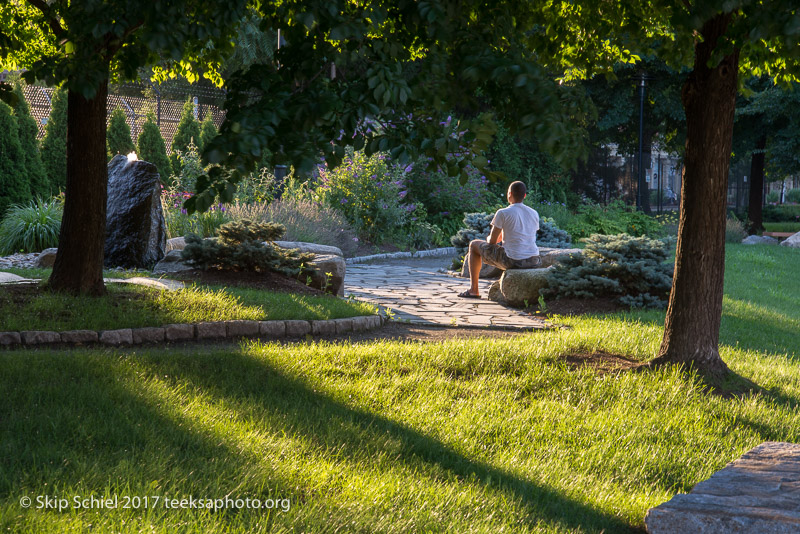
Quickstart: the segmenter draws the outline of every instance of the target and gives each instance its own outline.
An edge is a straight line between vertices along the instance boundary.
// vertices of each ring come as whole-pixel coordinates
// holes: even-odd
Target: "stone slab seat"
[[[504,271],[499,281],[494,282],[489,288],[488,299],[515,307],[523,307],[527,303],[532,306],[537,302],[540,295],[540,290],[547,286],[547,275],[554,265],[566,258],[582,253],[581,249],[563,249],[541,248],[540,255],[542,260],[540,268],[530,269],[512,269]]]
[[[651,534],[683,533],[712,534],[756,533],[763,534],[784,534],[800,532],[800,444],[780,442],[765,442],[750,450],[740,458],[714,474],[708,479],[699,483],[687,494],[678,494],[667,502],[648,510],[645,520],[647,531]]]

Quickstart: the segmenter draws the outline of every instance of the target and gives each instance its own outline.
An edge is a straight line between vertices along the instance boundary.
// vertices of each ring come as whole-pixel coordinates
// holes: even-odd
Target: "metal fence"
[[[208,87],[178,84],[173,85],[123,84],[110,87],[107,104],[107,112],[108,120],[114,108],[119,108],[125,113],[132,137],[135,143],[149,112],[153,113],[169,152],[178,125],[184,104],[188,98],[193,100],[195,118],[201,121],[209,114],[218,128],[224,120],[225,114],[221,107],[225,94],[223,90]],[[31,113],[38,125],[38,138],[44,137],[47,122],[49,118],[54,89],[39,86],[25,85],[23,89],[24,96],[30,107]]]

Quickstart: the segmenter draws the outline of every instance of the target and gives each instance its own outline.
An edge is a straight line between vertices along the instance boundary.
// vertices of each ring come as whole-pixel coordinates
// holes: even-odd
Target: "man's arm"
[[[495,244],[502,241],[502,236],[503,232],[502,229],[492,225],[492,229],[488,239],[488,244]]]

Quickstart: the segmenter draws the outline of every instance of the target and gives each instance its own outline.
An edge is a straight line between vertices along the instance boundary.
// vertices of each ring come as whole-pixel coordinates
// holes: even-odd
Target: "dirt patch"
[[[390,322],[382,328],[370,331],[338,336],[334,339],[352,342],[383,340],[404,340],[434,342],[457,339],[470,339],[484,337],[499,338],[514,337],[530,333],[523,331],[513,331],[498,329],[475,327],[457,327],[422,325]]]
[[[326,295],[326,293],[311,287],[295,279],[276,273],[237,272],[210,270],[194,270],[181,273],[176,279],[189,283],[230,286],[272,291],[293,293],[303,295]]]
[[[586,366],[592,368],[599,374],[606,374],[616,372],[634,371],[646,366],[648,362],[643,362],[621,355],[607,353],[602,351],[598,352],[577,351],[572,353],[565,354],[563,357],[570,366],[577,369]]]
[[[570,316],[575,315],[608,314],[623,311],[627,311],[629,308],[621,304],[614,298],[599,298],[591,299],[569,298],[565,298],[546,302],[546,307],[545,311],[540,310],[538,306],[532,306],[524,310],[532,315],[540,317],[549,317],[557,315],[563,315]]]

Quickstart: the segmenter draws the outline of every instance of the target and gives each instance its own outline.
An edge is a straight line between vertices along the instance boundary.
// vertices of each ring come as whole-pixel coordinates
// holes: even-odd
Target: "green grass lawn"
[[[692,486],[764,440],[800,441],[800,288],[795,280],[800,251],[780,247],[728,246],[726,293],[721,337],[722,355],[736,373],[761,385],[762,391],[740,397],[709,394],[698,379],[673,370],[599,374],[592,369],[570,367],[564,354],[603,351],[643,360],[653,357],[660,341],[664,312],[644,312],[562,320],[572,328],[529,334],[523,337],[430,343],[375,342],[355,344],[301,343],[286,346],[249,342],[235,348],[111,349],[0,352],[0,480],[0,530],[14,532],[525,532],[641,532],[645,511]],[[147,509],[55,511],[20,507],[20,498],[43,495],[65,498],[118,495],[123,505],[126,497],[160,496],[162,502]],[[176,510],[163,507],[163,497],[288,499],[290,510]]]
[[[767,231],[776,232],[800,232],[800,222],[764,222],[763,225]]]
[[[0,290],[0,331],[46,330],[61,331],[77,329],[97,330],[157,326],[176,323],[189,323],[237,319],[260,320],[298,319],[312,320],[340,318],[376,314],[376,307],[366,303],[341,299],[331,296],[302,295],[216,286],[191,286],[183,290],[167,291],[130,284],[107,284],[107,295],[102,297],[78,297],[42,292],[24,303],[16,301],[13,294]],[[15,269],[22,276],[47,278],[49,273]]]

